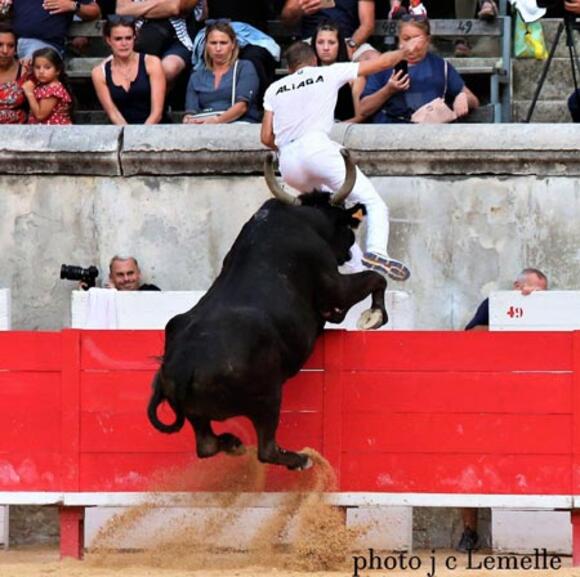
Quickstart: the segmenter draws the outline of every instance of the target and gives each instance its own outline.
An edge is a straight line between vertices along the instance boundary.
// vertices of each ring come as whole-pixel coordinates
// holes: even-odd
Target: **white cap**
[[[533,22],[543,17],[546,13],[546,8],[539,8],[535,0],[510,0],[512,5],[515,7],[520,14],[525,23],[529,23]]]

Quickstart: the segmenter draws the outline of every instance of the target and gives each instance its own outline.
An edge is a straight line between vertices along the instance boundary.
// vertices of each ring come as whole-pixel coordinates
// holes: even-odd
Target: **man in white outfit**
[[[315,54],[310,46],[302,42],[295,43],[289,47],[286,53],[290,74],[272,84],[265,93],[261,139],[263,144],[279,152],[280,171],[285,182],[301,192],[310,192],[314,189],[332,191],[338,190],[345,178],[345,167],[340,145],[328,138],[334,122],[334,112],[339,88],[360,76],[367,76],[391,67],[404,59],[414,46],[412,39],[409,44],[398,50],[382,54],[378,58],[358,63],[346,62],[318,68]],[[388,209],[367,177],[357,168],[356,183],[348,198],[349,203],[364,203],[367,210],[367,227],[366,250],[362,258],[363,266],[385,274],[395,280],[402,281],[409,279],[410,271],[403,263],[388,256],[389,218]]]

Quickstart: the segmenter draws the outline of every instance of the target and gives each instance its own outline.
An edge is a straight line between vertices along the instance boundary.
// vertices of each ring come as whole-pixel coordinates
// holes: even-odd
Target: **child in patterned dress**
[[[71,114],[72,110],[72,100],[71,93],[67,88],[68,80],[64,71],[64,64],[58,53],[49,47],[35,51],[32,58],[31,68],[34,78],[24,83],[23,88],[30,107],[30,112],[27,124],[62,125],[68,125],[72,124]]]

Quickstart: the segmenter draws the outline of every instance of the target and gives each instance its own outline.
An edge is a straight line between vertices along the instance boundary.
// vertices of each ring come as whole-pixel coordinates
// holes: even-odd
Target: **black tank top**
[[[139,54],[138,70],[136,78],[130,85],[128,92],[124,88],[113,83],[111,67],[111,59],[105,63],[105,75],[106,81],[112,100],[128,124],[144,124],[145,120],[149,117],[151,110],[151,87],[145,64],[145,54]]]

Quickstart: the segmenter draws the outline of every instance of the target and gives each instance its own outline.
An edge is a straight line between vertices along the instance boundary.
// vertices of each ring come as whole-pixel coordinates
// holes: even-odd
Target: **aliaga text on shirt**
[[[297,84],[292,83],[291,85],[285,84],[280,86],[276,92],[276,95],[286,92],[299,89],[309,85],[325,81],[322,75],[319,75],[316,79],[310,78],[303,80]]]

